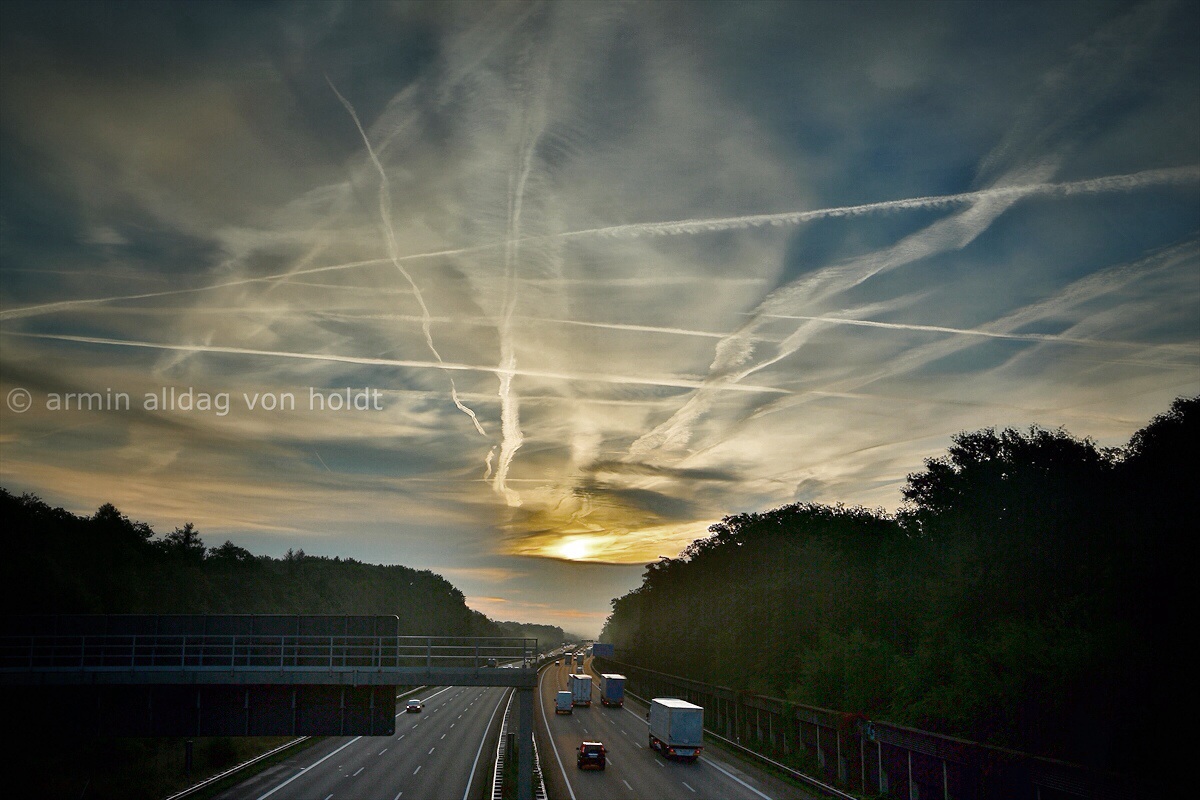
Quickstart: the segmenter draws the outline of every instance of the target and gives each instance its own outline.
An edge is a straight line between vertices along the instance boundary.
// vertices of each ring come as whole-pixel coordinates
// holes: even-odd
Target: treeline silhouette
[[[615,644],[617,659],[707,682],[1115,770],[1144,767],[1157,756],[1187,694],[1179,643],[1195,634],[1180,612],[1185,578],[1195,572],[1183,544],[1194,537],[1200,398],[1180,398],[1120,448],[1102,448],[1060,430],[984,430],[956,435],[948,452],[907,477],[901,509],[892,516],[880,510],[803,503],[726,517],[676,558],[648,565],[641,586],[617,599],[599,640]]]
[[[494,620],[468,607],[462,592],[440,575],[403,566],[367,564],[349,558],[313,556],[291,549],[283,558],[255,555],[229,541],[209,548],[191,522],[160,536],[146,523],[132,521],[111,504],[102,505],[90,518],[52,507],[32,494],[15,495],[0,487],[0,518],[6,522],[6,556],[0,559],[0,602],[5,614],[167,614],[265,614],[398,615],[401,635],[536,637],[544,649],[579,637],[556,626]]]
[[[53,507],[31,494],[15,495],[0,487],[0,520],[4,521],[5,542],[0,562],[0,608],[4,614],[272,614],[397,615],[401,635],[536,637],[544,650],[581,638],[557,626],[493,620],[467,606],[462,592],[437,573],[401,566],[366,564],[353,559],[310,556],[297,549],[280,558],[257,555],[229,542],[209,548],[191,522],[160,536],[146,523],[131,521],[110,503],[87,517]],[[60,739],[47,749],[40,738],[18,735],[8,754],[38,781],[35,796],[44,800],[157,800],[289,741],[289,737],[91,738]],[[194,772],[185,770],[185,747],[194,745]],[[14,732],[20,733],[24,720],[12,720]]]

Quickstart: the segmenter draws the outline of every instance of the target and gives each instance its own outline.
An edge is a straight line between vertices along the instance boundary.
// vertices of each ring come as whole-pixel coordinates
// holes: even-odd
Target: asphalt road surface
[[[389,736],[331,737],[219,795],[216,800],[434,800],[473,800],[490,796],[496,739],[508,689],[495,687],[432,687],[398,701],[395,735]],[[426,700],[422,713],[406,713],[402,707],[411,696]]]
[[[541,671],[534,719],[543,778],[550,800],[763,800],[790,800],[820,797],[768,774],[750,764],[718,752],[707,745],[695,763],[671,761],[648,748],[647,707],[626,696],[624,708],[601,706],[597,675],[590,673],[593,684],[591,707],[575,707],[570,715],[555,714],[555,692],[566,689],[571,669],[560,663]],[[585,740],[604,742],[609,760],[604,771],[577,769],[576,748]]]

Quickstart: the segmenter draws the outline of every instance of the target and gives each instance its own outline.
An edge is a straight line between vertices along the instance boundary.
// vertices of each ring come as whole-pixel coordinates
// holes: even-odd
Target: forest
[[[400,635],[487,636],[531,637],[548,649],[577,636],[555,626],[493,620],[467,606],[462,592],[437,573],[402,566],[367,564],[349,558],[312,556],[291,549],[283,558],[257,556],[229,541],[209,548],[191,522],[161,536],[145,523],[132,521],[111,504],[104,504],[92,516],[81,516],[50,506],[32,494],[15,495],[0,487],[0,517],[7,523],[7,554],[0,562],[0,601],[8,614],[263,614],[398,615]]]
[[[706,682],[1108,769],[1145,768],[1156,759],[1185,695],[1179,641],[1193,630],[1181,612],[1185,579],[1193,572],[1184,545],[1193,535],[1200,398],[1178,398],[1121,447],[1103,448],[1060,429],[986,430],[956,434],[948,451],[907,476],[898,512],[805,503],[725,517],[677,557],[648,564],[640,586],[616,600],[599,640],[614,644],[617,660]]]
[[[1187,693],[1180,644],[1195,628],[1184,613],[1184,585],[1192,570],[1187,554],[1200,432],[1200,397],[1177,399],[1121,447],[1103,448],[1060,429],[982,430],[955,435],[948,450],[906,477],[899,511],[807,503],[725,517],[679,555],[648,564],[640,586],[616,600],[599,640],[615,644],[617,660],[746,691],[1114,770],[1160,763]],[[0,590],[6,613],[171,613],[398,614],[402,633],[536,637],[546,645],[579,638],[556,627],[494,621],[467,607],[461,591],[431,571],[289,552],[284,558],[259,557],[229,542],[209,548],[190,522],[162,535],[107,504],[85,517],[0,488],[0,517],[6,521],[6,554],[0,561]],[[108,768],[118,763],[127,769],[106,778],[129,793],[130,770],[149,779],[148,759],[163,760],[174,744],[141,742],[90,742],[77,762],[96,792]],[[180,780],[172,760],[155,787]],[[214,749],[231,749],[213,764],[235,758],[230,740],[213,740]]]
[[[229,541],[209,548],[191,522],[160,536],[148,524],[132,521],[109,503],[87,517],[52,507],[32,494],[15,495],[0,487],[0,518],[6,522],[6,552],[0,560],[0,602],[6,614],[272,614],[397,615],[401,635],[536,637],[542,650],[581,638],[556,626],[493,620],[467,606],[462,592],[437,573],[402,566],[365,564],[352,559],[309,556],[299,549],[279,559],[255,555]],[[19,736],[10,753],[31,774],[39,775],[38,797],[48,800],[148,800],[165,797],[291,740],[285,737],[174,737],[138,738],[124,737],[58,738],[49,749],[39,737]],[[194,771],[185,769],[185,746],[194,745]],[[12,719],[8,728],[21,733],[24,720]]]

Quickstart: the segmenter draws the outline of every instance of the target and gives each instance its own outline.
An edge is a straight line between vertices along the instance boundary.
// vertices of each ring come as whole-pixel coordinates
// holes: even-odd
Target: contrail
[[[721,339],[725,337],[727,333],[678,328],[617,323],[588,322],[577,320],[533,317],[524,317],[526,321],[556,324],[599,328],[604,329],[637,332],[656,333]]]
[[[818,219],[859,216],[879,212],[902,210],[943,208],[974,203],[987,198],[1008,198],[1013,200],[1035,195],[1073,195],[1132,190],[1154,185],[1182,185],[1200,180],[1200,164],[1186,167],[1167,168],[1061,183],[1040,183],[1001,187],[947,195],[936,195],[806,211],[646,223],[636,223],[566,232],[555,235],[563,238],[586,237],[633,237],[647,235],[675,235],[769,226],[791,226]]]
[[[485,473],[482,479],[484,481],[488,481],[493,473],[493,461],[496,452],[496,448],[494,445],[489,451],[485,459]]]
[[[1016,200],[1013,196],[984,194],[975,204],[935,223],[880,252],[829,267],[777,290],[763,300],[754,311],[750,320],[718,343],[707,382],[710,387],[736,385],[753,373],[766,368],[793,354],[809,340],[819,327],[815,322],[802,325],[777,346],[774,355],[744,366],[754,353],[748,338],[758,327],[765,313],[781,307],[788,308],[800,297],[810,301],[829,296],[859,284],[871,276],[912,262],[949,248],[961,248],[974,239]],[[667,420],[641,436],[632,443],[629,451],[632,456],[643,457],[652,451],[664,448],[679,449],[689,441],[696,422],[712,405],[712,394],[702,389],[687,400],[681,408]]]
[[[432,340],[430,314],[419,287],[412,277],[402,265],[391,220],[391,204],[390,185],[385,171],[372,147],[368,137],[352,105],[338,90],[331,80],[326,76],[326,81],[350,115],[363,140],[369,156],[380,176],[379,195],[380,213],[389,257],[393,264],[408,282],[412,289],[422,312],[422,328],[428,348],[440,364],[443,360]],[[452,400],[458,408],[469,416],[480,434],[487,436],[474,411],[463,404],[459,398],[453,378],[449,377]]]
[[[500,384],[498,390],[501,406],[502,437],[493,486],[495,493],[503,495],[508,506],[518,508],[521,504],[520,494],[506,486],[509,470],[516,453],[523,444],[523,434],[520,426],[519,399],[512,389],[513,371],[518,364],[512,324],[517,302],[517,274],[521,243],[521,220],[527,184],[532,170],[536,146],[545,128],[545,110],[542,106],[546,65],[543,61],[525,70],[518,70],[518,92],[522,89],[519,79],[527,75],[532,86],[526,93],[521,107],[520,136],[517,152],[520,167],[509,177],[508,222],[505,247],[505,292],[501,323],[498,330],[500,347]],[[526,49],[522,61],[532,58]]]
[[[1156,345],[1133,342],[1100,340],[1051,334],[1017,333],[979,329],[966,329],[941,326],[900,323],[894,323],[826,316],[811,316],[776,314],[764,314],[763,317],[812,321],[824,323],[881,328],[892,330],[903,330],[940,333],[1023,341],[1070,344],[1103,348],[1185,350],[1189,351],[1194,348],[1183,345]]]
[[[0,335],[34,339],[176,351],[270,357],[375,366],[437,369],[483,373],[500,376],[506,371],[498,366],[476,365],[451,362],[424,361],[266,350],[202,344],[172,344],[60,334],[46,334],[0,331]],[[649,378],[603,373],[578,374],[521,368],[512,370],[511,375],[574,382],[640,385],[687,389],[705,388],[705,382],[698,378]],[[746,384],[724,386],[730,391],[758,393],[791,394],[790,390],[775,387]]]
[[[371,259],[311,268],[267,276],[231,280],[198,287],[143,293],[63,301],[29,306],[6,310],[0,310],[0,320],[20,318],[54,312],[80,306],[194,293],[257,283],[271,283],[288,279],[292,276],[351,269],[390,263],[387,259]],[[423,255],[419,257],[429,257],[437,254]]]
[[[559,239],[595,237],[635,237],[643,235],[674,235],[766,226],[791,226],[818,219],[855,216],[898,210],[941,208],[970,203],[982,197],[1006,194],[1021,197],[1037,195],[1058,195],[1063,196],[1132,190],[1158,185],[1183,185],[1200,181],[1200,164],[1061,183],[1040,183],[945,195],[919,197],[804,211],[693,220],[682,220],[603,227],[522,238],[522,243]],[[494,242],[480,245],[428,251],[389,258],[343,263],[260,277],[235,280],[186,289],[65,301],[0,310],[0,320],[20,318],[62,310],[76,306],[190,293],[253,283],[285,280],[294,275],[354,269],[381,264],[478,253],[504,246],[507,242]],[[632,285],[643,279],[624,279]],[[623,279],[612,279],[613,284],[620,285]]]
[[[323,460],[317,451],[314,450],[313,453],[316,458],[327,471],[332,473],[333,472]]]
[[[1169,270],[1193,261],[1197,252],[1197,241],[1193,239],[1164,249],[1145,258],[1107,268],[1071,283],[1054,296],[1011,312],[979,328],[963,332],[978,335],[1024,336],[1012,332],[1035,321],[1060,315],[1065,309],[1085,304],[1097,298],[1117,291],[1150,273]],[[750,421],[769,413],[809,402],[815,398],[837,393],[849,393],[883,379],[911,371],[961,350],[968,345],[957,339],[949,339],[923,345],[904,354],[870,373],[832,382],[821,388],[792,393],[786,398],[755,410],[749,417],[736,423],[725,437]],[[1161,350],[1193,350],[1187,345],[1129,344],[1130,347]],[[719,440],[692,452],[679,463],[684,466],[719,445]],[[988,407],[1021,408],[1017,406],[989,402]],[[1085,344],[1097,344],[1092,340],[1085,340]],[[952,401],[934,400],[945,404]]]

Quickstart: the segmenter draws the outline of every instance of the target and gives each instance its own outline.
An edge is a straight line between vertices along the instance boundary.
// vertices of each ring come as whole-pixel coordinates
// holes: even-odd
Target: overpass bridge
[[[518,701],[518,774],[521,800],[532,797],[533,692],[537,681],[537,639],[399,635],[399,616],[271,615],[29,615],[0,617],[0,689],[6,709],[24,724],[57,733],[120,736],[392,735],[395,729],[395,699],[397,686],[438,685],[514,687]]]

